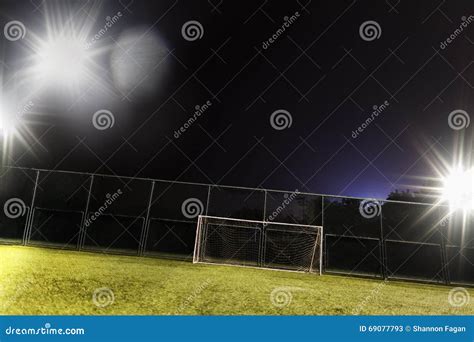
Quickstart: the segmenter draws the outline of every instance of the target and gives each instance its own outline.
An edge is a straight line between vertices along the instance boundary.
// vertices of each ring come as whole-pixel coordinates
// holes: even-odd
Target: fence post
[[[382,210],[383,205],[379,202],[380,212],[379,220],[380,222],[380,243],[379,247],[381,260],[381,266],[382,276],[384,280],[387,280],[388,278],[386,251],[386,246],[384,234],[383,223],[383,208]]]
[[[205,253],[207,245],[207,222],[206,220],[206,224],[203,225],[202,230],[202,236],[204,236],[203,242],[202,249]],[[209,211],[210,201],[210,200],[212,185],[208,185],[208,191],[206,203],[205,215],[207,216]]]
[[[86,203],[86,208],[85,208],[83,220],[82,219],[80,230],[80,234],[77,248],[79,249],[77,250],[82,250],[84,246],[86,236],[86,232],[87,228],[85,224],[88,219],[88,216],[90,201],[94,179],[94,175],[91,175],[91,178],[89,188],[88,195]]]
[[[148,237],[148,233],[150,222],[149,223],[151,207],[152,204],[155,185],[155,181],[152,181],[149,200],[148,202],[146,216],[145,220],[144,225],[142,228],[138,254],[141,256],[144,254]]]
[[[23,245],[24,245],[28,244],[30,240],[32,227],[33,223],[32,221],[34,208],[35,204],[36,195],[38,184],[40,171],[38,169],[36,172],[35,184],[34,186],[30,208],[25,224],[25,229],[23,239]]]
[[[442,264],[443,275],[445,284],[448,285],[451,283],[449,268],[448,256],[447,237],[447,235],[449,231],[451,225],[449,221],[448,220],[448,224],[443,227],[447,227],[447,228],[444,235],[442,228],[441,223],[438,222],[437,229],[438,229],[438,233],[440,236],[441,241],[440,246],[441,250]],[[445,217],[443,212],[443,216],[441,217]],[[462,246],[459,247],[462,248]]]
[[[263,215],[263,221],[266,222],[267,205],[267,191],[265,188],[264,193],[264,198]]]
[[[444,235],[440,232],[438,227],[438,230],[441,236],[441,244],[440,246],[441,250],[442,264],[444,283],[447,285],[449,285],[451,281],[450,280],[450,275],[448,266],[447,255],[447,246]]]
[[[266,189],[264,189],[264,194],[263,215],[263,221],[262,228],[260,233],[259,250],[259,258],[258,263],[260,266],[264,266],[265,251],[266,231],[266,225],[267,219],[266,221],[267,211],[267,198],[268,194]]]
[[[321,195],[321,227],[322,225],[321,234],[322,234],[321,239],[321,251],[320,255],[322,259],[321,262],[321,273],[324,273],[326,269],[326,262],[327,258],[326,251],[326,247],[324,231],[324,203],[325,197]]]
[[[211,189],[211,185],[208,185],[208,189],[206,203],[205,214],[207,217],[208,213],[209,205],[210,201]]]

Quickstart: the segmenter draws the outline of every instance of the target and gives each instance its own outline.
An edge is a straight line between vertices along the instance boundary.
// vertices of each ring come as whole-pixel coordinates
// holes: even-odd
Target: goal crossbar
[[[306,227],[311,228],[322,228],[322,226],[310,225],[301,224],[289,223],[279,222],[269,221],[247,220],[249,219],[240,219],[225,217],[212,216],[204,215],[199,215],[199,219],[200,218],[221,219],[229,221],[245,222],[261,224],[262,224],[282,225],[287,226]]]

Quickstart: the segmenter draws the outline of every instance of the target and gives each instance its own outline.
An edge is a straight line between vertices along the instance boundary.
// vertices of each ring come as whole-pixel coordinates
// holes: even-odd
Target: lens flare
[[[472,169],[466,170],[460,167],[459,168],[453,169],[443,180],[442,198],[449,203],[450,207],[454,210],[459,209],[467,210],[474,209],[474,195],[473,186],[474,172]]]
[[[103,43],[105,39],[91,46],[90,41],[96,33],[96,23],[101,10],[97,5],[91,4],[81,10],[53,2],[45,5],[43,28],[30,32],[23,42],[30,51],[29,56],[24,62],[25,66],[21,77],[31,83],[35,94],[41,93],[45,89],[52,90],[56,93],[65,89],[74,95],[82,93],[93,85],[107,86],[103,76],[108,74],[106,68],[101,64],[101,57],[108,52],[109,47]]]
[[[84,42],[74,37],[59,37],[50,41],[42,42],[41,46],[36,55],[35,67],[39,77],[45,81],[50,81],[61,84],[79,84],[85,81],[87,73],[87,69],[90,64],[90,57],[87,53]]]

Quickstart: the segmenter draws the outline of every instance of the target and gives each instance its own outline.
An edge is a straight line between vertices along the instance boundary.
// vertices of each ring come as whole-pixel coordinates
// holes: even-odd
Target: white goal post
[[[322,248],[323,226],[317,226],[266,221],[258,221],[200,215],[198,219],[194,252],[193,263],[204,263],[242,266],[314,273],[322,274]]]

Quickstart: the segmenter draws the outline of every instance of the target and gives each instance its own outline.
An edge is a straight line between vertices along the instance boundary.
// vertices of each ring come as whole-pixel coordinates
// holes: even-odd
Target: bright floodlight
[[[86,79],[89,60],[87,51],[84,42],[71,37],[62,37],[47,42],[43,42],[37,54],[36,66],[38,74],[42,80],[56,82],[64,84],[78,84]]]
[[[44,12],[45,18],[44,29],[40,29],[35,32],[29,31],[27,36],[24,40],[24,44],[31,50],[30,57],[25,60],[26,67],[22,70],[22,78],[31,80],[31,92],[35,95],[44,90],[69,90],[73,95],[94,86],[101,87],[107,85],[107,79],[103,77],[107,71],[101,64],[100,56],[108,51],[105,37],[91,44],[97,31],[96,23],[100,13],[100,4],[94,1],[79,7],[72,3],[64,6],[58,2],[45,2],[45,8]]]
[[[474,194],[473,183],[474,173],[472,169],[467,171],[459,168],[458,169],[452,170],[448,176],[443,179],[443,199],[449,202],[449,205],[454,209],[460,209],[467,210],[474,209]]]

